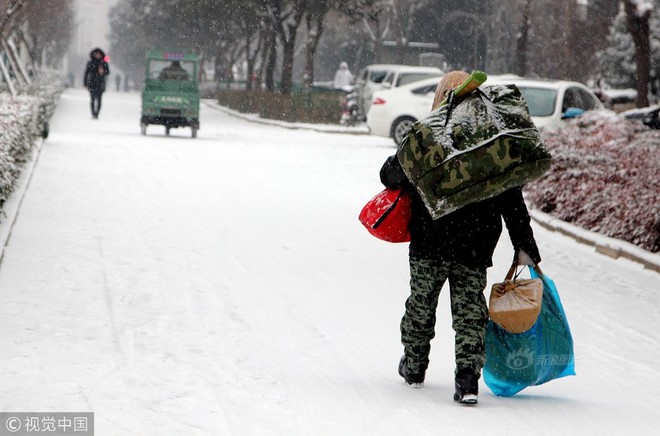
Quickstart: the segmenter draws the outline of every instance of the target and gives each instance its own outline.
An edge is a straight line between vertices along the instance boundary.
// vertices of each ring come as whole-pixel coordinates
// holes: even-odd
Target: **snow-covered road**
[[[165,138],[163,128],[152,126],[145,137],[139,135],[139,94],[106,93],[99,121],[89,118],[88,96],[81,90],[68,90],[62,97],[0,268],[0,411],[95,411],[96,435],[406,435],[411,434],[548,435],[658,435],[656,415],[660,403],[660,276],[628,261],[608,258],[563,236],[535,227],[546,273],[556,281],[576,340],[576,377],[557,380],[508,399],[495,397],[482,382],[479,406],[473,409],[453,404],[453,333],[450,326],[448,291],[443,291],[426,387],[422,390],[406,389],[395,370],[401,353],[398,326],[408,289],[407,246],[383,243],[370,237],[356,219],[361,206],[380,189],[377,170],[393,149],[390,139],[291,130],[252,124],[203,106],[199,138],[192,140],[189,129],[174,130]],[[489,274],[491,283],[504,277],[512,250],[504,236]]]

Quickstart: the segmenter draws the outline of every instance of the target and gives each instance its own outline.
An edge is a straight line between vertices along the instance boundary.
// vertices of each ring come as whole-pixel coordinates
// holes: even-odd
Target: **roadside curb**
[[[325,133],[337,133],[361,135],[369,134],[369,129],[365,126],[348,127],[331,125],[326,125],[302,123],[297,123],[268,119],[262,118],[257,114],[246,114],[220,105],[211,100],[207,99],[201,101],[207,106],[225,113],[232,116],[245,120],[261,124],[285,128],[292,129],[302,129]]]
[[[596,252],[606,255],[615,259],[620,258],[625,258],[641,264],[647,269],[660,273],[660,254],[652,253],[633,244],[603,235],[595,233],[563,221],[543,212],[530,208],[529,212],[532,219],[545,228],[562,234],[570,237],[581,243],[595,247]]]
[[[15,188],[0,210],[1,217],[0,226],[0,265],[4,256],[5,249],[10,239],[13,228],[18,216],[21,205],[32,178],[35,168],[40,156],[45,142],[43,138],[39,138],[31,153],[29,158],[20,170],[20,174],[16,182]]]

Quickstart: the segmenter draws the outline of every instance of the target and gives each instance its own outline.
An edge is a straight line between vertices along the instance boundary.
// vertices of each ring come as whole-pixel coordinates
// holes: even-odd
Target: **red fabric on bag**
[[[408,194],[400,189],[395,190],[385,189],[369,201],[362,210],[359,216],[359,220],[372,235],[379,239],[389,242],[410,242],[410,235],[408,227],[411,216],[411,211],[410,198]]]

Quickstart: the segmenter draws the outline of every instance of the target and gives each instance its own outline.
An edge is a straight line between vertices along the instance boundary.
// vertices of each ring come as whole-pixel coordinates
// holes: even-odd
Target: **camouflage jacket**
[[[416,258],[455,262],[467,267],[484,268],[492,265],[492,256],[501,234],[503,217],[515,252],[514,259],[520,250],[525,251],[536,264],[542,260],[530,225],[530,218],[523,199],[521,187],[514,187],[490,199],[471,203],[455,211],[436,219],[432,218],[421,197],[408,181],[395,154],[384,163],[380,174],[382,183],[389,188],[398,188],[403,187],[410,192],[411,198],[412,215],[409,227],[411,235],[410,255]]]

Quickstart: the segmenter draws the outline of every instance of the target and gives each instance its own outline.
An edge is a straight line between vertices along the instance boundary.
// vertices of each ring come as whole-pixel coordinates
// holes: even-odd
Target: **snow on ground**
[[[69,89],[63,96],[9,242],[0,271],[0,411],[95,411],[96,435],[410,434],[553,435],[657,434],[655,415],[660,404],[660,276],[624,259],[613,260],[560,235],[535,227],[546,273],[557,282],[574,333],[578,375],[528,389],[514,398],[495,398],[482,382],[479,406],[470,408],[453,404],[453,343],[447,290],[443,291],[426,387],[422,390],[406,389],[395,370],[401,353],[398,326],[407,292],[407,246],[379,242],[362,229],[356,218],[362,205],[379,190],[378,171],[385,157],[393,152],[390,139],[291,130],[253,124],[203,106],[199,138],[192,140],[188,129],[173,130],[171,138],[154,125],[145,137],[139,135],[139,94],[106,93],[99,121],[90,119],[86,92]],[[512,251],[504,236],[489,274],[491,283],[504,277]]]

